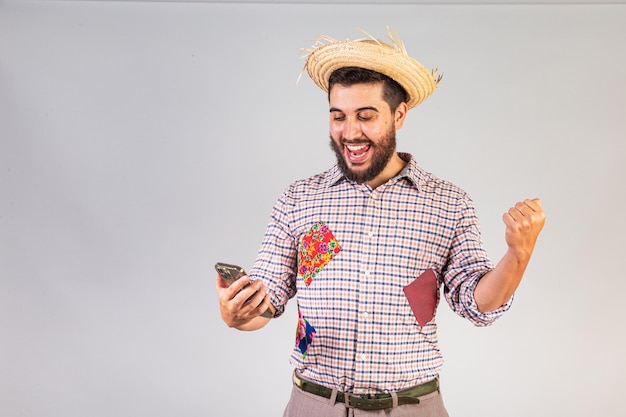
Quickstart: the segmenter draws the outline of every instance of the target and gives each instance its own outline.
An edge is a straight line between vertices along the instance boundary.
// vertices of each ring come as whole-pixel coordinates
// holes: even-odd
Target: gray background
[[[451,416],[624,416],[624,248],[626,64],[626,5],[466,5],[252,4],[192,2],[0,2],[0,415],[4,417],[281,415],[289,394],[291,367],[287,360],[295,335],[295,301],[283,316],[259,332],[243,333],[228,328],[219,320],[213,265],[218,259],[251,268],[273,203],[290,182],[324,170],[334,162],[327,144],[327,97],[306,76],[295,85],[303,63],[300,48],[310,46],[321,33],[341,39],[362,37],[357,27],[384,38],[386,24],[398,31],[409,52],[429,68],[438,67],[445,75],[439,90],[411,113],[399,136],[399,149],[412,153],[424,168],[461,186],[474,197],[482,225],[485,245],[495,261],[505,252],[501,214],[519,199],[541,196],[549,219],[511,311],[492,327],[479,329],[451,313],[446,304],[439,306],[440,342],[446,361],[442,377],[443,391]]]

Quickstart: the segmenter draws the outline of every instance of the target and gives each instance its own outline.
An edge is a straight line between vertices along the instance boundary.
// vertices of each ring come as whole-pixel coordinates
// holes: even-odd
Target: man
[[[503,215],[508,250],[495,268],[483,249],[473,202],[463,190],[423,170],[410,154],[396,152],[396,131],[402,127],[409,109],[421,103],[435,90],[440,78],[407,55],[402,42],[390,36],[393,46],[377,40],[337,41],[327,38],[309,50],[305,67],[309,75],[328,95],[330,111],[330,142],[338,163],[326,172],[291,184],[276,204],[252,271],[229,287],[217,276],[221,315],[226,324],[241,330],[257,330],[271,319],[259,316],[269,307],[276,318],[282,314],[288,299],[298,295],[298,329],[291,361],[295,368],[294,385],[284,416],[341,416],[364,415],[409,416],[448,416],[439,391],[438,375],[442,364],[437,338],[435,314],[441,287],[449,305],[456,313],[478,326],[490,325],[509,308],[545,220],[540,200],[531,198],[517,203]]]

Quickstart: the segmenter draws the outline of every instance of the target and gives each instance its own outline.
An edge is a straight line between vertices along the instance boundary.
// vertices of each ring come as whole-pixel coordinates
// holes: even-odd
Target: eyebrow
[[[373,110],[371,111],[379,112],[379,111],[376,107],[372,106],[367,106],[356,109],[357,113],[358,112],[366,110]],[[332,107],[331,107],[329,112],[331,113],[336,112],[344,112],[338,108]]]

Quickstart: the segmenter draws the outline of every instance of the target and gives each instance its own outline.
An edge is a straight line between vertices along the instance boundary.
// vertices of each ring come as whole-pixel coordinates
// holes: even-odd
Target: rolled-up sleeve
[[[289,210],[293,203],[289,187],[282,195],[272,209],[269,222],[254,265],[249,274],[253,280],[258,279],[262,280],[267,287],[271,298],[271,302],[276,309],[274,317],[278,317],[283,313],[288,300],[296,294],[296,285],[295,281],[297,260],[297,244],[296,240],[290,231],[289,222]]]
[[[458,224],[452,242],[448,262],[443,271],[444,291],[446,300],[454,312],[460,316],[465,318],[477,326],[487,326],[492,324],[505,312],[509,309],[512,303],[513,297],[496,310],[489,312],[480,312],[475,301],[474,291],[479,281],[485,274],[493,269],[493,265],[483,247],[479,223],[472,200],[468,196],[460,200],[458,208]]]

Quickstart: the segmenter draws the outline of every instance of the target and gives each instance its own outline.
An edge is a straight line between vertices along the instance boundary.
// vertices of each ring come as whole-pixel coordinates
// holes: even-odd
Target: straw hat
[[[384,74],[399,83],[406,91],[409,97],[407,103],[409,109],[418,105],[426,99],[437,88],[442,76],[437,74],[437,69],[430,71],[413,58],[408,55],[403,43],[395,32],[395,40],[388,26],[388,37],[392,44],[386,43],[373,37],[363,30],[370,39],[363,39],[339,41],[327,36],[320,36],[313,47],[301,49],[307,53],[302,57],[307,60],[302,71],[306,70],[313,81],[324,91],[328,92],[330,75],[338,68],[353,66],[368,69]]]

